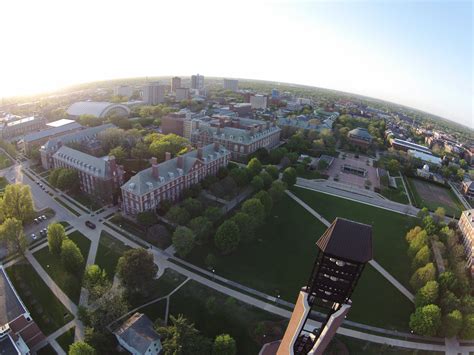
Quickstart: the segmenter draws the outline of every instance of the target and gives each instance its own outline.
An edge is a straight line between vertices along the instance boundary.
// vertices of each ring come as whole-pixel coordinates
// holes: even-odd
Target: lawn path
[[[397,280],[387,271],[379,264],[373,259],[368,262],[376,269],[376,270],[394,286],[405,296],[412,302],[414,303],[414,295],[409,291]],[[330,223],[323,217],[303,201],[291,192],[286,189],[285,193],[293,199],[310,213],[323,223],[326,227],[330,227]]]
[[[403,177],[400,173],[400,180],[401,180],[404,187],[405,193],[408,199],[409,203],[409,205],[413,206],[413,204],[405,182]]]

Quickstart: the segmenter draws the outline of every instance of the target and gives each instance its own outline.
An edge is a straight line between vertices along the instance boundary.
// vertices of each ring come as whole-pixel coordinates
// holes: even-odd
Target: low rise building
[[[369,147],[372,142],[372,134],[371,136],[367,129],[359,127],[356,128],[348,132],[348,140],[353,144],[364,147]]]
[[[461,190],[464,196],[471,199],[474,199],[474,182],[470,180],[468,181],[463,181],[461,186]]]
[[[408,156],[412,157],[413,158],[418,159],[422,161],[433,165],[440,166],[442,162],[442,159],[431,154],[424,153],[416,150],[409,149],[407,152]]]
[[[466,255],[467,261],[467,266],[470,270],[471,276],[474,276],[474,243],[473,245],[474,237],[474,209],[470,209],[462,212],[458,223],[458,227],[461,233],[464,249]]]
[[[38,148],[49,140],[53,138],[61,136],[70,133],[79,131],[85,127],[74,121],[73,120],[72,122],[63,124],[59,126],[55,126],[41,131],[27,134],[20,140],[18,144],[20,149],[27,153],[34,149]]]
[[[29,312],[16,291],[4,268],[0,264],[0,354],[30,354],[30,349],[34,347],[46,338],[32,318]],[[33,292],[32,297],[35,297]]]
[[[389,138],[390,145],[395,149],[404,151],[413,150],[417,151],[421,153],[432,154],[431,150],[428,147],[424,146],[408,141],[396,138],[391,138],[390,140]]]
[[[9,139],[24,135],[28,133],[40,130],[44,128],[46,123],[46,118],[39,116],[21,117],[15,116],[10,117],[15,117],[14,119],[4,120],[0,122],[0,138],[5,139]]]
[[[236,79],[225,79],[224,77],[223,82],[223,86],[224,90],[229,90],[234,92],[238,91],[238,80]]]
[[[267,107],[267,96],[265,95],[258,94],[250,96],[250,102],[252,109],[266,109]]]
[[[236,103],[230,105],[230,110],[234,112],[240,117],[247,117],[251,116],[252,112],[252,107],[250,103]]]
[[[99,158],[62,145],[52,156],[53,164],[53,168],[67,168],[77,170],[80,181],[80,190],[92,196],[96,199],[105,203],[110,203],[114,201],[114,196],[117,197],[117,191],[123,183],[123,176],[124,172],[123,168],[116,163],[114,156],[110,156]]]
[[[189,88],[176,88],[175,91],[176,96],[175,97],[176,101],[180,101],[187,100],[190,98],[190,92]]]
[[[116,96],[120,96],[124,97],[129,98],[133,95],[134,90],[133,87],[132,87],[128,85],[121,85],[119,86],[114,88],[114,95]]]
[[[161,353],[162,346],[159,334],[155,331],[153,322],[144,314],[136,312],[119,327],[119,328],[113,332],[120,345],[129,352],[134,355],[156,355]]]
[[[156,158],[152,158],[152,167],[141,171],[135,175],[126,183],[121,187],[123,210],[126,214],[134,215],[148,210],[152,210],[159,207],[161,202],[165,200],[171,201],[175,201],[181,198],[183,191],[192,185],[198,183],[208,175],[216,175],[219,168],[227,166],[230,159],[230,152],[219,144],[215,143],[197,149],[172,159],[170,158],[170,154],[167,154],[167,160],[159,164]]]

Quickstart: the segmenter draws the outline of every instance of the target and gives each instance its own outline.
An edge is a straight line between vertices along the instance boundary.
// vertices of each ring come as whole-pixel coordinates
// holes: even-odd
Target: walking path
[[[404,187],[405,193],[408,199],[409,203],[409,205],[413,206],[412,200],[411,199],[410,194],[408,190],[407,186],[405,182],[405,180],[401,174],[399,174],[400,176],[400,180],[401,180]]]
[[[449,182],[449,184],[451,188],[455,194],[461,202],[465,208],[466,209],[472,209],[472,206],[466,201],[465,197],[461,194],[457,188],[453,183]]]
[[[414,303],[414,295],[409,291],[397,280],[379,264],[374,260],[369,261],[369,263],[372,266],[404,295],[412,302]],[[286,189],[286,194],[288,195],[319,220],[328,228],[331,224],[323,217],[315,211],[308,205],[303,201],[291,192]]]

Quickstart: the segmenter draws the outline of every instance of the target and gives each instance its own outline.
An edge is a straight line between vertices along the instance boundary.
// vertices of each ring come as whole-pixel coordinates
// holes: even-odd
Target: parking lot
[[[380,188],[380,182],[377,173],[377,169],[372,166],[372,159],[368,157],[360,155],[358,156],[352,153],[341,153],[338,158],[335,158],[332,164],[327,170],[327,174],[329,175],[329,179],[364,189],[366,185],[366,180],[370,181],[370,190],[376,188]],[[358,169],[366,170],[366,176],[360,176],[355,174],[342,171],[344,165]]]

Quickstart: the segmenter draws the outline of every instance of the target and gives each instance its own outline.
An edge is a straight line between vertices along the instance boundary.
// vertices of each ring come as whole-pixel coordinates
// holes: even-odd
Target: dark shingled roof
[[[146,315],[137,312],[131,316],[119,329],[115,331],[115,334],[124,340],[127,344],[135,349],[139,352],[143,354],[146,352],[150,345],[152,343],[160,338],[156,331],[154,329],[154,325]]]
[[[372,226],[360,223],[337,217],[317,242],[316,245],[325,253],[348,260],[364,263],[367,262],[373,258],[372,241]]]
[[[11,322],[21,315],[27,312],[22,303],[18,297],[6,273],[2,267],[0,267],[0,327]]]

